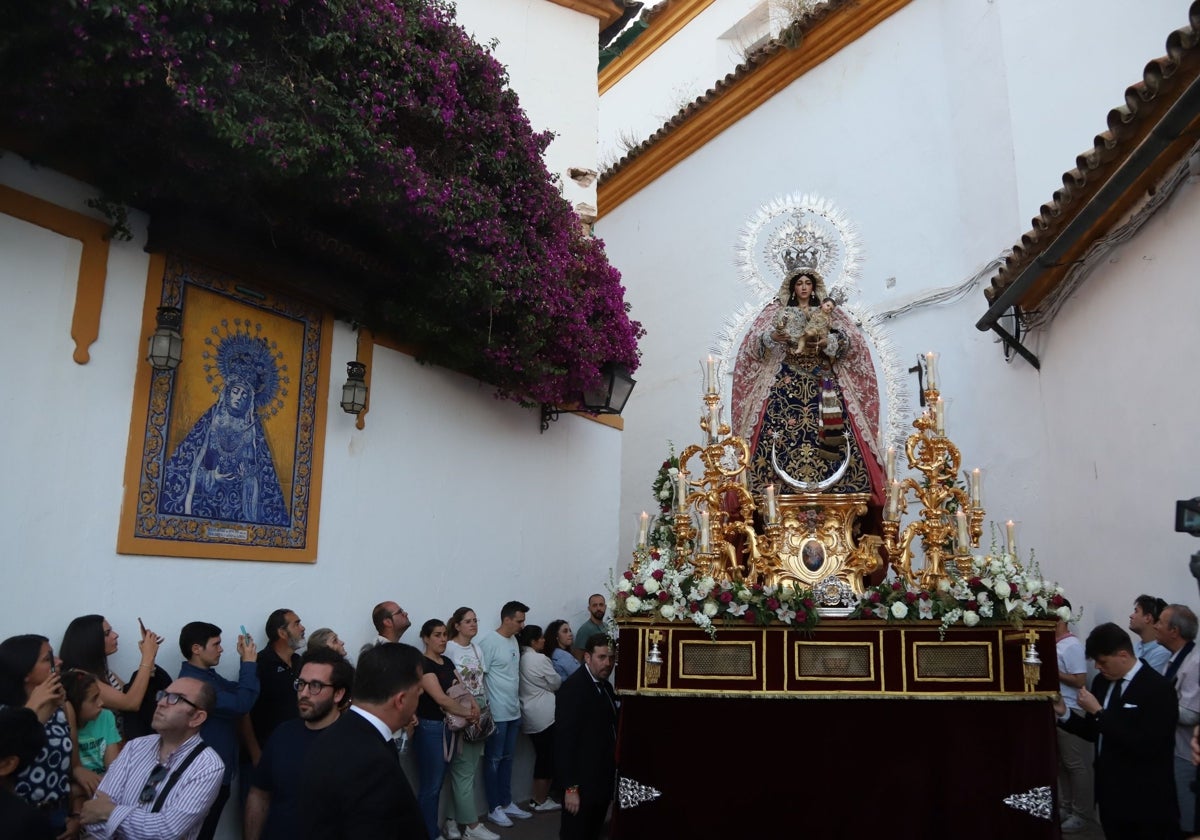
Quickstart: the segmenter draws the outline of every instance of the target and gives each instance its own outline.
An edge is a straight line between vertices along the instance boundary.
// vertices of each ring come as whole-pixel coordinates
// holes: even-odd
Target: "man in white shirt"
[[[1167,662],[1171,654],[1157,642],[1154,628],[1162,611],[1167,605],[1163,599],[1143,594],[1135,599],[1133,611],[1129,617],[1129,629],[1139,639],[1134,644],[1134,654],[1137,658],[1145,660],[1154,670],[1161,674],[1165,673]]]
[[[1178,701],[1178,721],[1176,726],[1174,760],[1176,794],[1180,810],[1180,827],[1186,836],[1194,832],[1195,812],[1195,796],[1190,787],[1196,778],[1196,766],[1192,763],[1190,743],[1193,728],[1200,720],[1200,653],[1195,644],[1198,626],[1196,613],[1185,605],[1172,604],[1163,609],[1155,626],[1158,643],[1172,653],[1164,676],[1173,681]]]
[[[199,834],[205,817],[216,798],[222,782],[225,766],[215,751],[203,743],[199,731],[215,701],[215,689],[209,684],[193,678],[179,678],[159,694],[152,725],[157,734],[138,738],[127,744],[104,776],[94,798],[82,805],[81,819],[89,836],[119,840],[158,840],[162,838],[195,839]]]
[[[1081,832],[1094,817],[1093,746],[1086,739],[1059,727],[1057,733],[1059,748],[1059,785],[1061,830],[1065,833]],[[1084,645],[1070,630],[1066,622],[1059,619],[1056,628],[1056,644],[1061,697],[1069,710],[1082,713],[1078,700],[1078,691],[1085,687],[1087,666]]]

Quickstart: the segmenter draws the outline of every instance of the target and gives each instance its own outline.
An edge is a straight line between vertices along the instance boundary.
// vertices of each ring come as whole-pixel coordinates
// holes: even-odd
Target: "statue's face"
[[[793,293],[797,301],[804,303],[808,303],[813,291],[813,280],[804,274],[795,279],[793,287]]]
[[[240,410],[244,407],[249,396],[249,390],[244,386],[236,382],[230,385],[228,394],[229,396],[229,405],[232,410]]]

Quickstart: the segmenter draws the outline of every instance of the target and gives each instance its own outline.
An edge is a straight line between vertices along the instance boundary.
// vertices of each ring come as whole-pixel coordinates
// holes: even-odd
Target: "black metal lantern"
[[[583,413],[599,415],[618,415],[622,413],[636,383],[624,365],[609,362],[601,368],[601,381],[596,387],[583,393],[579,409],[565,409],[547,405],[541,407],[541,432],[547,431],[550,423],[557,420],[561,413]]]
[[[148,340],[148,351],[147,360],[155,370],[173,370],[177,368],[182,358],[182,347],[183,341],[180,330],[182,322],[182,311],[177,307],[164,306],[157,309],[157,328]]]
[[[366,368],[363,363],[356,361],[347,363],[347,374],[348,378],[342,390],[341,406],[346,413],[357,414],[365,410],[368,388],[364,380]]]

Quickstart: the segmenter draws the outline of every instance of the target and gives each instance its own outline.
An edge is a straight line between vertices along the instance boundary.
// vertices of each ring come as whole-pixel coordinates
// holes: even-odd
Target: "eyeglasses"
[[[327,688],[333,687],[330,685],[317,680],[309,681],[297,679],[293,683],[294,690],[298,693],[307,689],[312,695],[318,695]]]
[[[159,690],[155,696],[156,702],[161,702],[165,699],[166,703],[173,706],[182,701],[186,703],[194,709],[200,709],[197,705],[182,694],[175,692],[171,692],[163,690]]]
[[[404,608],[399,608],[398,610],[389,614],[388,617],[389,619],[401,614],[406,614]]]
[[[152,771],[148,778],[146,783],[141,792],[138,800],[140,804],[147,804],[154,800],[157,791],[157,787],[167,775],[169,768],[165,765],[159,764]],[[160,696],[164,693],[160,691]],[[173,695],[177,697],[180,695]]]

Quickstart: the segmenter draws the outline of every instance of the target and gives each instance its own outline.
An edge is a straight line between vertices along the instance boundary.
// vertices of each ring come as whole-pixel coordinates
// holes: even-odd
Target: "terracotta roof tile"
[[[1062,231],[1136,148],[1157,121],[1200,74],[1200,0],[1196,0],[1188,10],[1189,24],[1169,35],[1166,42],[1166,55],[1150,62],[1145,67],[1142,80],[1126,89],[1122,106],[1112,109],[1107,116],[1107,130],[1096,136],[1091,148],[1076,157],[1076,166],[1062,175],[1063,186],[1054,192],[1050,201],[1039,208],[1039,215],[1032,219],[1032,227],[1014,246],[1003,267],[984,291],[989,302],[994,302]]]

